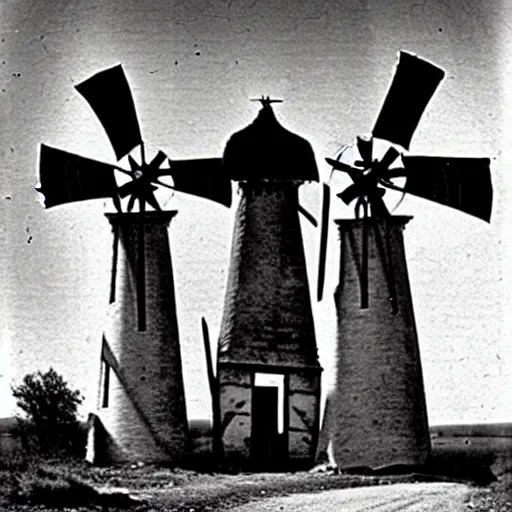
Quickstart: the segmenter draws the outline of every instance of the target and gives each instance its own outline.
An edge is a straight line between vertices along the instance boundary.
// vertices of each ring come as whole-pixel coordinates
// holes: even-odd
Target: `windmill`
[[[260,99],[262,107],[253,122],[230,137],[224,150],[223,163],[226,172],[232,180],[239,182],[240,199],[235,219],[228,279],[219,338],[217,364],[218,416],[220,424],[216,429],[221,439],[225,458],[235,465],[264,469],[311,464],[316,446],[320,389],[320,373],[299,212],[311,217],[299,203],[298,189],[306,181],[319,181],[315,157],[309,142],[284,128],[278,121],[271,105],[277,101],[266,96]]]
[[[100,162],[45,145],[40,147],[40,192],[44,194],[46,208],[78,201],[107,197],[112,197],[117,213],[106,215],[113,227],[114,239],[109,317],[102,344],[102,366],[99,403],[100,428],[105,430],[107,460],[177,460],[185,449],[187,426],[171,259],[167,227],[177,211],[163,211],[154,192],[162,187],[212,200],[226,206],[231,205],[231,186],[229,178],[222,173],[222,159],[171,160],[160,149],[151,160],[147,161],[131,91],[122,66],[118,65],[98,73],[76,86],[79,93],[86,99],[105,130],[118,161],[126,157],[130,167]],[[127,176],[129,181],[119,186],[116,180],[116,172]],[[98,449],[90,458],[98,460],[103,450]],[[121,200],[126,198],[126,211],[122,211]],[[132,212],[137,202],[139,212]],[[139,155],[133,154],[138,146]]]
[[[335,159],[326,159],[334,170],[346,173],[354,182],[337,195],[346,205],[355,203],[355,220],[337,220],[341,243],[340,282],[335,293],[338,321],[338,366],[335,390],[329,398],[322,436],[324,440],[331,439],[335,461],[340,467],[361,466],[376,467],[391,464],[421,464],[426,461],[430,448],[422,372],[403,242],[402,230],[411,217],[391,215],[383,199],[387,189],[418,196],[455,209],[486,221],[490,220],[492,204],[492,190],[489,159],[428,156],[415,156],[407,153],[413,134],[426,107],[444,75],[444,71],[433,64],[412,54],[402,51],[387,95],[369,138],[357,137],[354,152],[356,161],[346,161],[344,148]],[[317,296],[321,301],[323,292],[329,217],[330,187],[324,184]],[[374,158],[374,138],[391,143],[381,159]]]

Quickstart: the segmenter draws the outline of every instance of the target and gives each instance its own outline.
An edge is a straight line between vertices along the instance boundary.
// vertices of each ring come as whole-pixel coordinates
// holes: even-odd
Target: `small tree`
[[[52,367],[46,373],[38,372],[26,375],[21,385],[12,387],[12,392],[18,407],[25,413],[28,426],[32,427],[38,446],[42,453],[75,451],[77,448],[76,443],[79,437],[79,422],[77,416],[77,409],[84,399],[79,391],[70,389],[65,381]]]

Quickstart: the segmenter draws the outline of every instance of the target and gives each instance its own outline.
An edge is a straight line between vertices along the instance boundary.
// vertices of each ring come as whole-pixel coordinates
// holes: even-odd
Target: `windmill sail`
[[[414,132],[425,109],[440,82],[445,74],[443,70],[431,63],[401,50],[395,74],[381,110],[372,132],[374,137],[380,138],[399,145],[408,149]]]
[[[141,134],[131,91],[121,64],[100,72],[76,86],[77,90],[88,102],[103,126],[115,152],[117,160],[121,159],[142,142]]]
[[[231,181],[227,175],[223,172],[222,159],[218,158],[187,160],[171,161],[171,171],[169,172],[174,182],[174,188],[178,191],[209,199],[229,207],[232,201]]]
[[[71,202],[107,197],[114,197],[116,193],[116,184],[113,167],[108,164],[90,159],[41,144],[40,151],[40,178],[41,186],[38,190],[45,196],[45,204],[46,208]]]
[[[407,178],[404,191],[447,206],[451,207],[489,222],[491,217],[493,192],[492,187],[490,169],[490,160],[486,158],[467,158],[416,156],[402,156]]]

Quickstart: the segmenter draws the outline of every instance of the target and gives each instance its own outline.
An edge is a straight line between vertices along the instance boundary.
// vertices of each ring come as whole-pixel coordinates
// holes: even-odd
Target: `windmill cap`
[[[223,157],[223,163],[226,170],[232,180],[240,181],[263,180],[278,180],[319,181],[318,170],[313,150],[310,143],[304,138],[285,129],[278,121],[269,103],[265,103],[252,123],[231,136],[226,145]]]

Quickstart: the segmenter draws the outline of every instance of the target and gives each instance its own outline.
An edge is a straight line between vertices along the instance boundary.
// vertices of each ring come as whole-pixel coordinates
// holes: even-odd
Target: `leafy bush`
[[[20,418],[20,428],[26,449],[30,452],[38,451],[44,454],[74,453],[78,454],[82,449],[83,437],[77,415],[77,408],[84,401],[79,391],[70,389],[66,381],[51,367],[46,373],[39,372],[26,375],[20,385],[12,388],[13,395],[16,399],[16,404],[25,414],[26,418]]]

